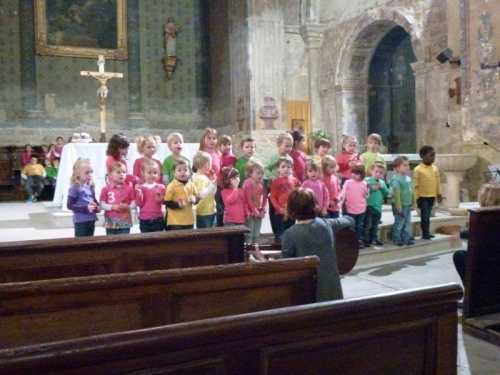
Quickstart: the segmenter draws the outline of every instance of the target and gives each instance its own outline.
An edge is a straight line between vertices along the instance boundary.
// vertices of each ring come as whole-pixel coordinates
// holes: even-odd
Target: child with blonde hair
[[[322,217],[326,217],[330,199],[328,190],[322,179],[321,170],[321,166],[315,161],[311,160],[306,163],[306,180],[302,183],[301,187],[311,189],[315,193],[318,203],[319,213]]]
[[[274,216],[275,227],[272,229],[275,237],[275,243],[281,244],[283,233],[296,222],[287,216],[287,211],[286,209],[288,197],[293,189],[300,187],[300,181],[293,176],[293,160],[288,156],[284,156],[279,158],[276,164],[279,176],[274,178],[271,183],[270,194],[270,202],[274,209],[273,213],[269,214]]]
[[[197,189],[199,194],[200,200],[196,208],[196,228],[204,228],[215,227],[216,223],[216,209],[215,194],[217,189],[216,178],[213,174],[210,179],[207,175],[210,175],[212,160],[211,156],[207,153],[200,150],[193,158],[193,165],[196,169],[193,179],[193,182]]]
[[[165,186],[159,181],[160,169],[156,160],[150,159],[144,161],[141,165],[141,174],[144,182],[142,185],[136,184],[136,203],[139,208],[139,225],[141,233],[164,231],[165,226],[164,215],[162,210],[163,204],[163,199],[165,192]]]
[[[194,229],[194,221],[193,206],[199,202],[199,195],[196,186],[188,179],[191,173],[188,162],[183,159],[179,159],[173,166],[174,176],[174,180],[167,185],[164,200],[168,209],[167,222],[167,230],[171,230]]]
[[[386,163],[384,158],[379,152],[379,150],[382,145],[382,137],[376,133],[371,133],[367,138],[366,144],[367,148],[366,152],[362,154],[362,160],[365,167],[365,173],[370,176],[372,169],[372,165],[377,162],[383,164],[384,167],[386,167]]]
[[[339,180],[335,174],[337,169],[337,164],[334,157],[330,155],[326,155],[323,159],[321,163],[322,170],[323,174],[323,181],[328,191],[329,195],[329,202],[327,212],[327,218],[337,218],[340,216],[339,211],[339,203],[341,199],[341,189]]]
[[[217,215],[217,226],[224,226],[224,206],[221,194],[222,189],[221,184],[221,159],[219,150],[217,148],[217,133],[216,129],[212,128],[206,128],[203,132],[200,140],[200,144],[199,151],[203,151],[208,153],[212,159],[212,169],[207,175],[210,179],[212,175],[216,176],[217,182],[217,189],[215,197],[216,201]]]
[[[158,144],[154,136],[149,135],[138,137],[136,142],[138,153],[143,156],[135,160],[133,167],[133,174],[137,177],[142,181],[145,181],[142,172],[142,164],[146,161],[154,161],[158,165],[159,169],[159,173],[157,176],[157,183],[163,183],[162,168],[162,163],[157,159],[153,158],[153,156],[157,151]]]
[[[341,177],[341,185],[342,187],[345,181],[351,178],[351,171],[354,166],[359,163],[362,163],[362,158],[360,153],[356,149],[357,145],[357,141],[355,137],[349,136],[344,136],[342,143],[342,150],[335,158],[338,165],[338,171]]]
[[[75,237],[93,236],[95,231],[95,223],[98,219],[96,213],[100,212],[101,208],[98,204],[95,194],[94,184],[92,180],[93,176],[93,168],[90,159],[84,158],[80,158],[73,164],[73,171],[70,182],[71,186],[68,191],[67,206],[68,210],[73,211],[73,220]]]
[[[122,234],[126,234],[130,233],[130,229],[133,225],[132,221],[131,210],[136,209],[135,195],[135,191],[130,185],[126,183],[126,166],[119,162],[112,162],[108,168],[108,176],[109,184],[102,188],[99,201],[101,208],[105,211],[104,216],[105,220],[104,227],[105,225],[107,235]]]
[[[174,174],[174,166],[178,160],[184,160],[190,168],[190,162],[188,158],[181,155],[183,148],[184,139],[182,135],[177,132],[173,132],[167,136],[166,143],[171,153],[172,154],[165,158],[162,165],[163,179],[164,185],[167,185],[175,179]]]
[[[260,237],[260,231],[262,224],[262,219],[265,217],[267,205],[267,193],[263,181],[264,166],[260,162],[256,161],[249,161],[246,166],[246,172],[247,178],[243,184],[242,188],[244,193],[248,214],[246,221],[246,226],[250,229],[250,233],[245,234],[245,242],[248,244],[255,244],[259,243]]]
[[[224,226],[231,226],[244,224],[249,213],[245,201],[245,197],[242,189],[238,187],[239,185],[239,172],[234,167],[226,167],[222,169],[222,193],[221,193],[224,204]]]

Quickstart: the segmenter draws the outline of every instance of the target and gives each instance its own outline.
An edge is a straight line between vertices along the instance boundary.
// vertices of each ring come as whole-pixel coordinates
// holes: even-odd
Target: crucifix
[[[123,73],[106,72],[104,71],[105,60],[103,55],[99,55],[97,64],[99,68],[99,72],[91,71],[81,71],[81,75],[88,76],[95,78],[99,81],[99,87],[97,91],[97,96],[99,97],[100,119],[100,123],[101,133],[100,142],[106,142],[106,100],[108,92],[108,88],[106,86],[106,80],[113,78],[123,78]]]

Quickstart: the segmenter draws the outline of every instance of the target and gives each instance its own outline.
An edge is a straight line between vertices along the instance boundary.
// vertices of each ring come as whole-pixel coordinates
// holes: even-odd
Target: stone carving
[[[264,99],[264,105],[260,109],[259,114],[259,118],[264,121],[264,129],[275,129],[274,125],[274,121],[279,118],[279,112],[275,102],[274,98],[267,95]]]
[[[244,99],[242,95],[238,95],[237,99],[236,108],[236,121],[238,125],[238,129],[241,131],[245,131],[247,129],[243,126],[245,125],[246,115],[246,111],[244,101]]]

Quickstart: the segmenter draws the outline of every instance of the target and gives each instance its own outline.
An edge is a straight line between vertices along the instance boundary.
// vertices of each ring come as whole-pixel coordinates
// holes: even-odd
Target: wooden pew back
[[[464,318],[469,318],[487,314],[500,313],[500,207],[484,207],[470,210],[469,234],[467,256],[465,289],[464,308]]]
[[[38,374],[56,373],[61,374],[199,374],[203,373],[224,374],[445,374],[455,374],[457,370],[457,301],[462,295],[461,288],[455,284],[446,285],[369,297],[299,306],[173,325],[140,331],[100,336],[43,345],[0,351],[0,373],[32,374],[35,369]]]
[[[316,302],[316,271],[320,260],[316,257],[300,258],[258,263],[248,263],[120,274],[5,284],[0,285],[0,347],[4,348],[116,332],[120,332],[209,318]]]
[[[40,241],[0,242],[0,283],[39,280],[153,270],[193,267],[242,262],[244,261],[244,234],[250,230],[243,226],[226,227],[151,233],[77,238],[64,238]]]

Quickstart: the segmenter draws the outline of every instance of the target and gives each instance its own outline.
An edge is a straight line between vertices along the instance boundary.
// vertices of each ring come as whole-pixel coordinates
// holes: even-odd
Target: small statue
[[[168,56],[176,56],[176,42],[177,34],[181,27],[176,26],[172,17],[169,17],[167,21],[164,25],[164,33],[163,31],[164,39],[164,44],[165,54]]]

